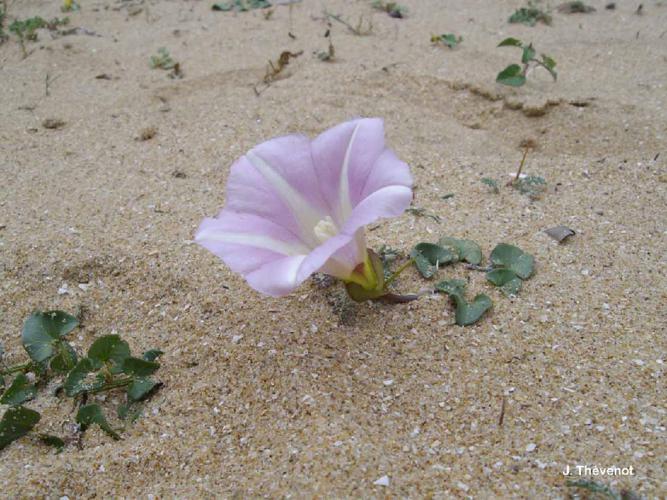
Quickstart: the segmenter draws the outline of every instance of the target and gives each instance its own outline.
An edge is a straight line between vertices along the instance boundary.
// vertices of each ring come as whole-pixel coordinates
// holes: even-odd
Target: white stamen
[[[321,244],[323,243],[332,237],[338,235],[338,229],[333,220],[331,216],[327,216],[318,222],[315,226],[313,230],[315,236]]]

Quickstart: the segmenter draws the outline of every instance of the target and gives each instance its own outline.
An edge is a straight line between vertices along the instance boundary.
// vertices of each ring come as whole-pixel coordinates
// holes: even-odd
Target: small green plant
[[[566,14],[587,13],[591,13],[596,11],[596,9],[590,6],[579,0],[572,1],[566,2],[558,6],[558,12]]]
[[[52,31],[57,30],[59,26],[66,25],[69,23],[69,18],[55,18],[50,21],[48,21],[38,16],[22,20],[16,20],[9,25],[8,30],[17,36],[24,58],[28,56],[28,52],[25,45],[26,41],[37,41],[37,30],[39,29],[46,28]],[[0,25],[0,32],[1,30],[1,23]]]
[[[390,17],[397,18],[402,18],[406,17],[407,13],[407,9],[405,6],[401,5],[396,2],[385,2],[382,0],[374,0],[371,5],[374,9],[382,11],[387,13]]]
[[[613,489],[609,486],[597,481],[585,479],[579,480],[568,480],[566,485],[571,488],[576,488],[585,491],[588,495],[586,498],[593,500],[639,500],[643,497],[630,490],[622,490],[619,492]]]
[[[546,190],[547,184],[546,180],[540,176],[526,175],[519,178],[513,185],[522,194],[528,195],[532,199],[538,199],[543,193]]]
[[[61,11],[64,12],[68,12],[79,11],[80,9],[80,5],[74,0],[63,0],[63,4],[61,7]]]
[[[48,21],[38,16],[37,16],[23,20],[16,20],[11,24],[9,26],[9,31],[13,33],[22,41],[28,40],[33,41],[37,41],[37,35],[36,31],[39,29],[46,28],[50,30],[56,30],[58,26],[67,25],[69,22],[69,18],[55,18],[50,21]]]
[[[479,245],[472,240],[443,237],[436,243],[419,243],[411,251],[411,261],[424,278],[429,279],[433,278],[441,266],[465,262],[467,269],[487,272],[487,282],[499,287],[506,296],[515,296],[521,288],[522,282],[530,277],[534,270],[534,258],[517,247],[501,243],[494,248],[490,256],[491,263],[488,267],[480,266],[483,256]],[[485,294],[477,294],[470,303],[465,298],[466,280],[450,279],[435,284],[435,291],[447,294],[455,305],[455,323],[461,326],[466,326],[477,322],[492,306],[492,300]]]
[[[333,62],[335,59],[335,49],[333,45],[331,32],[328,28],[324,36],[328,39],[328,48],[326,51],[322,51],[316,52],[317,58],[324,62]]]
[[[497,181],[495,179],[487,177],[481,178],[481,182],[490,188],[491,192],[495,194],[499,194],[500,191],[498,185]]]
[[[522,49],[521,65],[517,64],[511,64],[498,74],[496,80],[497,82],[505,85],[517,87],[525,84],[528,70],[534,67],[543,67],[550,73],[555,82],[557,78],[557,74],[555,70],[556,61],[545,54],[541,54],[541,59],[536,58],[536,51],[531,43],[527,45],[519,39],[509,37],[501,42],[497,47],[514,46]]]
[[[150,61],[150,68],[156,69],[171,70],[168,75],[171,79],[181,78],[184,76],[179,62],[174,61],[166,48],[162,47],[158,49],[158,56],[151,56]]]
[[[4,23],[6,16],[6,12],[4,8],[4,5],[0,5],[0,44],[7,40],[8,36],[5,32],[4,29]]]
[[[111,427],[98,404],[85,404],[88,395],[125,389],[126,402],[118,408],[118,416],[138,415],[141,410],[141,402],[151,396],[162,384],[150,378],[160,366],[155,360],[163,353],[157,350],[145,351],[141,357],[132,356],[129,345],[117,335],[106,335],[95,340],[84,357],[80,356],[65,337],[80,324],[76,318],[62,311],[33,312],[27,319],[22,330],[22,344],[31,360],[8,367],[0,366],[0,387],[5,388],[5,377],[14,374],[14,379],[0,396],[0,404],[10,406],[0,421],[0,450],[31,431],[42,418],[39,413],[22,405],[36,397],[39,388],[52,378],[60,378],[62,382],[57,392],[75,399],[79,405],[76,420],[81,432],[94,423],[114,439],[120,439],[118,432]],[[60,450],[66,445],[65,439],[53,435],[37,434],[41,441]]]
[[[435,44],[442,44],[446,46],[451,49],[455,48],[459,44],[464,40],[461,36],[457,36],[451,33],[446,33],[448,34],[434,35],[431,36],[431,42]]]
[[[528,6],[517,9],[509,18],[508,23],[519,23],[534,27],[537,22],[541,22],[547,25],[551,25],[551,16],[542,10],[535,6],[533,2],[528,2]]]
[[[218,11],[230,11],[235,10],[239,12],[245,12],[250,10],[268,8],[273,4],[266,0],[230,0],[228,1],[215,3],[212,5],[212,9]]]
[[[345,26],[349,31],[355,35],[360,36],[366,36],[371,34],[373,29],[372,21],[368,20],[365,24],[364,21],[365,21],[363,16],[359,16],[356,26],[343,19],[341,15],[336,15],[332,14],[325,10],[323,13],[325,17],[333,20]]]
[[[158,55],[151,56],[150,61],[150,67],[153,69],[161,69],[168,70],[172,69],[177,65],[176,61],[174,61],[169,52],[165,47],[160,47],[158,50]]]

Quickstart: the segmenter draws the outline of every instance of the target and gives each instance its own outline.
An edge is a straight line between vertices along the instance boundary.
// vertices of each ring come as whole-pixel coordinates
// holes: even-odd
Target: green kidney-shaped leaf
[[[76,364],[78,359],[76,352],[69,343],[60,341],[55,344],[56,353],[51,360],[50,365],[51,369],[59,373],[66,373],[72,369]]]
[[[441,282],[436,285],[436,290],[448,294],[450,298],[455,304],[456,308],[455,315],[455,323],[461,326],[466,326],[474,323],[479,320],[484,313],[493,306],[490,298],[484,294],[477,295],[471,303],[467,302],[464,297],[466,282],[463,280],[452,279]]]
[[[532,275],[534,268],[534,260],[533,256],[524,252],[519,248],[512,245],[501,243],[495,247],[491,254],[491,261],[494,267],[502,267],[510,269],[516,273],[522,279],[527,279]]]
[[[486,294],[479,294],[469,303],[459,295],[451,295],[456,304],[455,321],[457,325],[466,326],[474,323],[478,321],[486,311],[492,307],[492,301]]]
[[[464,294],[467,283],[465,280],[455,279],[447,280],[438,283],[435,287],[436,290],[447,294],[451,296],[456,295],[464,296]]]
[[[152,349],[147,351],[146,351],[142,354],[142,358],[147,361],[154,361],[159,357],[164,354],[164,352],[160,350],[156,349]]]
[[[531,44],[527,45],[529,46],[523,47],[522,58],[522,63],[526,64],[527,63],[534,58],[536,53],[534,49]]]
[[[41,417],[39,413],[33,410],[20,406],[9,408],[5,413],[0,421],[0,451],[17,439],[29,433],[39,421]]]
[[[80,407],[76,417],[76,421],[80,426],[82,431],[85,431],[90,425],[95,424],[99,426],[106,433],[116,440],[120,440],[120,435],[113,430],[106,419],[100,406],[96,404],[91,404]]]
[[[447,248],[452,248],[455,252],[459,260],[468,262],[468,263],[476,265],[480,264],[482,257],[482,253],[478,244],[471,240],[448,237],[443,237],[438,241],[438,245]]]
[[[63,386],[67,396],[73,397],[79,394],[99,388],[104,385],[104,378],[100,373],[91,381],[88,376],[90,373],[95,371],[94,363],[88,358],[82,358],[68,375]]]
[[[126,374],[138,377],[147,377],[156,371],[160,366],[161,364],[154,362],[139,358],[129,357],[124,360],[123,367],[123,372]]]
[[[512,64],[507,67],[497,75],[496,81],[499,83],[510,86],[514,86],[516,87],[524,85],[526,81],[525,75],[523,75],[522,70],[520,66],[516,64]]]
[[[499,268],[488,272],[486,276],[488,281],[497,286],[501,287],[501,291],[506,295],[516,295],[520,290],[522,286],[522,281],[513,270],[504,268]]]
[[[139,401],[144,399],[150,395],[153,391],[155,389],[161,385],[161,384],[152,380],[148,378],[140,378],[133,381],[130,385],[127,390],[127,394],[128,398],[132,401]]]
[[[52,447],[56,448],[58,454],[64,449],[65,445],[64,440],[57,436],[48,434],[40,434],[39,439],[45,444]]]
[[[143,405],[131,402],[127,404],[122,404],[118,406],[117,413],[118,417],[122,420],[127,420],[131,423],[134,423],[142,414],[142,406]]]
[[[35,397],[37,390],[35,385],[31,384],[26,375],[20,372],[15,378],[11,385],[9,386],[0,399],[0,404],[3,404],[13,406],[17,406]]]
[[[435,244],[427,243],[420,243],[415,246],[411,252],[411,256],[414,260],[416,267],[424,278],[432,278],[440,265],[451,263],[457,261],[457,255],[451,250]]]
[[[117,335],[106,335],[95,340],[88,351],[88,356],[96,367],[100,367],[104,362],[112,362],[111,373],[117,373],[122,372],[123,361],[131,355],[129,345]]]
[[[52,357],[55,353],[55,344],[65,335],[75,328],[78,324],[78,320],[74,317],[62,311],[49,311],[45,312],[36,312],[30,315],[24,325],[22,333],[22,342],[31,359],[37,362],[42,362]]]

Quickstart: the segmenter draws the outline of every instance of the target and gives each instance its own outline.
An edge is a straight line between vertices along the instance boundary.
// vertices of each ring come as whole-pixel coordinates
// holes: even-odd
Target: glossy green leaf
[[[160,350],[156,349],[152,349],[147,351],[146,351],[142,354],[142,358],[147,361],[154,361],[159,357],[164,354],[164,352]]]
[[[528,46],[523,47],[522,58],[522,63],[526,64],[530,61],[535,57],[536,53],[534,49],[530,43]]]
[[[491,254],[491,261],[494,267],[502,267],[513,270],[520,278],[525,279],[529,278],[532,274],[534,269],[534,260],[533,256],[524,252],[519,248],[512,245],[501,243],[495,247]]]
[[[142,404],[130,403],[128,404],[122,404],[118,406],[117,413],[118,417],[122,420],[127,420],[131,423],[135,422],[142,414]]]
[[[525,75],[523,75],[522,70],[520,66],[516,64],[510,65],[498,74],[496,80],[499,83],[510,86],[521,86],[525,84],[526,80]]]
[[[417,268],[424,278],[432,278],[440,265],[451,263],[457,261],[457,255],[451,250],[435,244],[427,243],[419,243],[412,249],[411,256],[415,262]]]
[[[20,406],[9,408],[4,414],[0,422],[0,451],[17,439],[29,433],[39,421],[41,417],[39,413],[33,410]]]
[[[212,9],[218,11],[229,11],[236,10],[240,12],[248,11],[254,9],[259,9],[271,7],[271,3],[267,0],[229,0],[225,2],[217,2],[212,5]]]
[[[56,353],[51,360],[50,365],[51,369],[59,373],[66,373],[72,369],[76,364],[78,359],[76,352],[69,343],[61,341],[55,344],[56,349]]]
[[[127,390],[127,394],[128,398],[132,401],[139,401],[144,399],[150,395],[154,390],[161,385],[161,384],[152,380],[148,378],[138,378],[131,383]]]
[[[451,280],[446,280],[439,283],[435,286],[435,290],[445,293],[449,295],[464,295],[467,283],[465,280],[455,279],[449,279]]]
[[[59,437],[54,435],[44,434],[39,434],[39,438],[43,444],[56,448],[57,453],[61,453],[65,446],[64,440]]]
[[[36,312],[30,315],[24,325],[22,333],[22,342],[31,359],[37,362],[42,362],[52,357],[56,353],[55,345],[61,338],[75,328],[78,324],[78,320],[73,316],[61,311],[49,311],[45,312]]]
[[[111,362],[111,373],[121,373],[123,364],[126,358],[130,357],[131,353],[128,343],[123,340],[117,335],[106,335],[95,340],[88,350],[88,358],[90,358],[96,368],[107,362]]]
[[[455,252],[457,260],[464,261],[476,265],[480,264],[482,257],[482,253],[478,244],[471,240],[463,239],[458,239],[450,237],[443,237],[438,241],[438,245],[447,248],[452,248]]]
[[[547,67],[547,69],[553,70],[557,64],[555,60],[548,56],[544,54],[542,54],[542,60],[543,64]]]
[[[100,406],[96,404],[91,404],[80,407],[76,417],[76,422],[80,425],[81,429],[84,433],[90,425],[95,424],[99,426],[106,433],[116,440],[120,440],[120,435],[113,430],[106,419]]]
[[[554,80],[557,80],[557,72],[555,71],[556,61],[550,57],[544,54],[542,54],[542,63],[545,68],[549,71]]]
[[[64,389],[67,396],[72,397],[91,390],[96,389],[104,385],[104,379],[102,375],[98,374],[95,378],[91,379],[88,375],[96,370],[92,361],[88,358],[82,358],[67,376],[64,385]]]
[[[19,405],[26,401],[33,399],[35,397],[37,390],[35,385],[31,384],[27,376],[20,372],[15,378],[10,386],[5,391],[0,399],[0,404],[15,406]]]
[[[160,366],[161,364],[154,362],[139,358],[129,357],[124,360],[123,367],[123,372],[128,375],[139,377],[147,377],[156,371]]]
[[[461,326],[466,326],[474,323],[479,320],[486,311],[491,308],[492,302],[490,298],[484,294],[477,295],[471,303],[467,302],[464,297],[466,282],[462,280],[453,279],[440,282],[436,286],[436,290],[448,294],[450,298],[454,303],[456,308],[455,313],[455,323]]]
[[[544,24],[551,25],[551,17],[543,11],[534,7],[518,8],[510,17],[508,20],[509,23],[520,23],[532,27],[539,21],[543,22]]]
[[[522,281],[513,270],[504,268],[499,268],[486,273],[487,280],[497,286],[501,287],[501,291],[507,296],[515,295],[519,292],[522,286]]]
[[[492,301],[486,294],[479,294],[469,303],[459,295],[451,295],[456,304],[455,321],[457,325],[466,326],[475,323],[482,317],[484,313],[492,307]]]
[[[458,44],[462,42],[463,38],[459,36],[459,37],[452,33],[446,33],[448,34],[443,34],[437,37],[437,40],[441,42],[449,48],[451,49],[455,48]]]
[[[501,41],[498,45],[498,47],[509,46],[523,47],[523,42],[520,40],[515,38],[509,37]]]

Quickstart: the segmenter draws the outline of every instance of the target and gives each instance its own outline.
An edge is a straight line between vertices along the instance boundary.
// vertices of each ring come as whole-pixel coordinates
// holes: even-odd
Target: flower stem
[[[87,391],[91,394],[94,394],[110,390],[117,388],[124,387],[131,384],[135,380],[131,377],[125,377],[127,378],[118,379],[107,383],[100,387]]]
[[[414,258],[410,258],[407,262],[402,265],[386,280],[384,284],[385,288],[393,282],[402,272],[413,264],[414,260]]]
[[[489,272],[493,270],[493,266],[490,266],[486,267],[474,264],[466,264],[466,269],[484,272]]]
[[[0,375],[7,375],[18,372],[21,372],[27,369],[32,365],[31,361],[28,362],[19,364],[11,366],[4,370],[0,370]]]
[[[519,179],[528,153],[528,149],[527,147],[524,151],[521,162],[518,169],[515,177],[511,184],[516,184]]]

